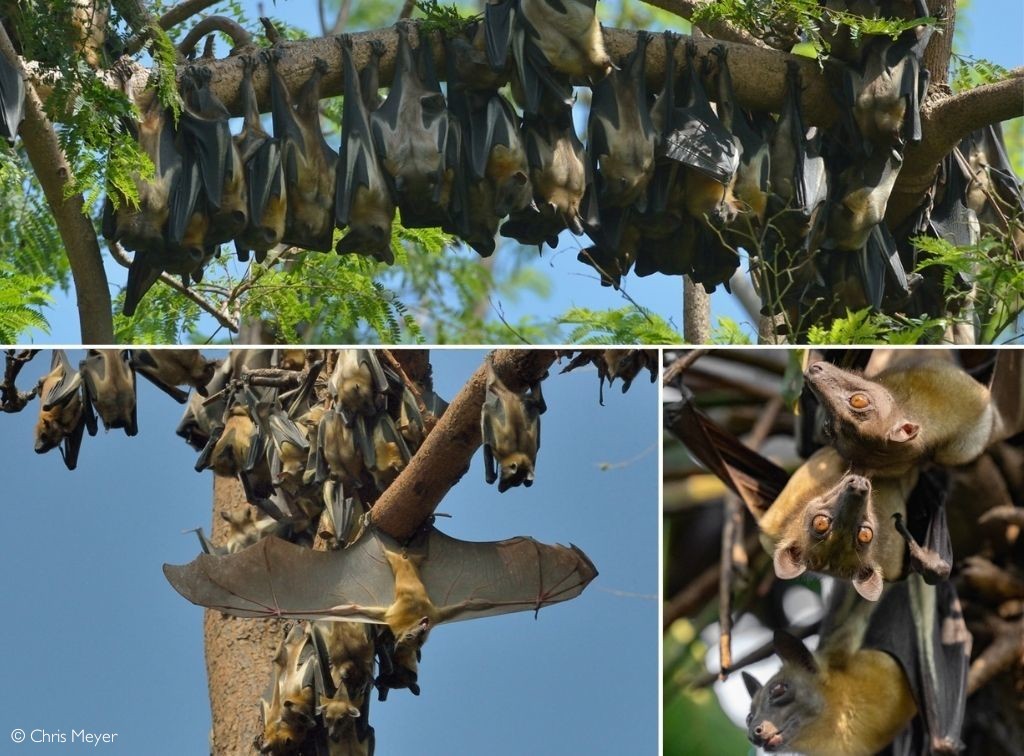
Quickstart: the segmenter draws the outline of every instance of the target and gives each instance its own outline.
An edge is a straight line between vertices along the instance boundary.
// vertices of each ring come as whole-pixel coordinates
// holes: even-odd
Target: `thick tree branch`
[[[946,155],[968,134],[987,125],[1024,115],[1024,67],[1013,69],[1004,80],[982,86],[954,95],[931,99],[923,105],[921,113],[923,138],[920,144],[907,146],[903,166],[888,205],[886,219],[890,226],[899,225],[920,203],[920,197],[933,182],[938,163]]]
[[[65,197],[65,190],[71,179],[70,168],[60,146],[54,129],[44,112],[42,103],[31,85],[26,88],[25,119],[19,132],[30,162],[42,187],[65,247],[74,281],[80,322],[82,344],[109,344],[113,342],[113,323],[108,285],[96,234],[89,219],[83,212],[84,200],[81,194]],[[24,73],[20,60],[4,28],[0,24],[0,53]]]
[[[468,380],[407,466],[374,504],[371,513],[372,524],[400,541],[406,539],[431,515],[447,493],[468,470],[471,458],[482,442],[480,420],[487,375],[486,365],[482,365]],[[520,392],[530,383],[540,379],[555,360],[557,352],[553,350],[498,350],[492,353],[495,370],[510,389]]]
[[[234,20],[223,16],[208,16],[199,21],[187,34],[178,47],[179,54],[185,56],[193,50],[198,41],[208,34],[219,31],[231,38],[235,47],[244,47],[252,44],[252,35]]]

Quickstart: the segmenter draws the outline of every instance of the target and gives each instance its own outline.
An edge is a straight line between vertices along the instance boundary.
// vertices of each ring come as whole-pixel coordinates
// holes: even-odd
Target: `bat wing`
[[[954,753],[962,749],[960,738],[967,695],[967,676],[971,646],[971,637],[966,627],[956,591],[951,581],[944,581],[935,586],[928,586],[919,575],[912,575],[906,580],[892,585],[886,592],[872,616],[864,640],[864,646],[888,652],[902,666],[919,709],[916,719],[897,739],[894,745],[896,753]]]
[[[371,376],[374,391],[379,394],[386,392],[389,387],[386,375],[374,351],[369,349],[357,349],[357,360],[358,364],[366,364]]]
[[[11,64],[5,56],[0,53],[0,136],[13,145],[17,133],[24,114],[25,85],[21,72],[17,66]]]
[[[989,445],[1016,435],[1024,430],[1024,350],[1010,349],[1000,349],[997,353],[992,377],[990,383],[991,400],[996,414],[996,426]]]
[[[60,379],[53,384],[42,399],[42,410],[49,410],[56,406],[65,404],[77,395],[81,387],[82,381],[80,373],[73,368],[64,350],[55,349],[51,358],[51,372],[59,367],[63,371]]]
[[[665,427],[676,435],[696,458],[742,499],[756,517],[764,513],[785,487],[788,477],[784,470],[743,444],[734,436],[724,431],[695,407],[692,394],[685,386],[679,385],[684,397],[682,401],[664,406]]]
[[[340,162],[341,169],[338,173],[338,188],[336,194],[336,221],[339,228],[349,225],[351,208],[358,186],[371,187],[370,170],[376,170],[376,155],[365,101],[361,88],[361,82],[352,57],[350,37],[342,37],[339,42],[342,52],[345,81],[345,95],[343,115]]]
[[[383,624],[383,610],[394,600],[394,577],[378,539],[369,533],[344,550],[322,552],[299,546],[273,536],[267,537],[234,554],[223,556],[202,554],[187,565],[163,565],[164,574],[176,591],[193,603],[237,617],[282,617],[311,620],[334,619]]]
[[[160,375],[161,367],[148,350],[132,350],[131,364],[135,371],[140,374],[158,388],[166,393],[179,403],[184,405],[188,400],[188,392],[178,388],[165,382]]]
[[[458,621],[521,611],[539,611],[542,607],[576,598],[598,574],[591,560],[577,546],[547,545],[524,536],[496,542],[470,542],[454,539],[432,528],[422,545],[410,547],[411,552],[423,550],[425,557],[420,566],[420,576],[435,605],[442,610],[443,621]]]
[[[185,97],[186,104],[179,121],[179,128],[189,152],[195,155],[205,195],[210,204],[217,208],[221,207],[224,184],[229,177],[228,172],[232,164],[231,158],[234,147],[228,121],[228,113],[222,104],[210,92],[208,77],[196,73],[192,98]]]
[[[487,59],[491,67],[496,71],[504,70],[506,64],[511,43],[516,3],[512,0],[502,0],[498,2],[488,2],[485,6],[485,34]]]

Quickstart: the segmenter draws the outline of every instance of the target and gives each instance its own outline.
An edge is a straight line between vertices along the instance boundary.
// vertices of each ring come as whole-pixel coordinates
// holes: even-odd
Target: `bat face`
[[[252,468],[249,462],[252,450],[258,439],[258,430],[247,408],[242,405],[235,405],[229,411],[229,415],[225,422],[223,432],[214,449],[212,459],[215,474],[233,477]]]
[[[776,545],[773,557],[777,576],[783,579],[794,578],[808,570],[851,581],[859,594],[870,601],[876,601],[880,597],[884,578],[895,579],[902,574],[904,546],[890,520],[894,511],[901,511],[905,518],[906,508],[902,490],[893,490],[883,482],[881,491],[873,492],[871,482],[865,477],[851,474],[844,477],[835,488],[824,495],[809,501],[800,517],[792,518]],[[879,507],[873,499],[888,497]],[[880,510],[889,516],[883,521]]]
[[[845,371],[825,362],[811,364],[805,375],[805,381],[829,416],[825,431],[827,436],[833,439],[840,454],[851,459],[863,459],[882,451],[889,455],[906,456],[919,455],[923,452],[915,441],[919,434],[920,426],[900,416],[895,399],[882,385]]]
[[[320,424],[320,438],[321,450],[331,475],[337,478],[346,484],[357,485],[362,478],[364,471],[364,460],[353,430],[344,421],[340,413],[329,411],[324,414]]]
[[[750,712],[747,717],[748,739],[756,746],[770,753],[798,751],[803,728],[818,719],[825,705],[817,683],[817,666],[810,670],[801,663],[784,663],[784,667],[762,686],[749,673],[743,672],[743,678],[752,697]]]

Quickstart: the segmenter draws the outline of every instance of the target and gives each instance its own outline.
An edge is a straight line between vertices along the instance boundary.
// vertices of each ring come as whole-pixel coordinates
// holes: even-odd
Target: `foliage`
[[[39,308],[49,303],[52,299],[48,293],[54,282],[46,276],[22,272],[6,260],[0,260],[0,343],[11,344],[18,343],[18,336],[32,327],[48,333],[48,325]]]
[[[572,308],[558,320],[561,324],[575,326],[566,337],[566,343],[587,344],[676,344],[682,342],[682,336],[672,328],[658,315],[638,305],[605,311],[597,311],[578,307]]]
[[[743,345],[747,345],[751,344],[751,339],[743,329],[742,325],[730,318],[724,317],[717,318],[717,324],[712,333],[711,340],[713,344]]]
[[[427,31],[438,31],[456,33],[460,32],[468,25],[481,19],[483,14],[477,14],[469,17],[463,16],[456,6],[441,5],[439,0],[416,0],[415,7],[423,13],[425,18],[422,25],[423,29]]]
[[[945,319],[912,318],[891,316],[865,309],[854,312],[847,311],[846,317],[838,318],[831,322],[827,328],[817,325],[810,326],[807,340],[810,345],[834,345],[903,344],[934,343],[940,339],[947,323]]]

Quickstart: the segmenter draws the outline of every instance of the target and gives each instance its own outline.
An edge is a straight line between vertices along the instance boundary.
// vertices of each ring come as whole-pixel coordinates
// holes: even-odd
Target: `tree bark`
[[[210,749],[213,754],[254,753],[253,740],[262,730],[259,700],[268,684],[272,660],[285,630],[286,622],[281,620],[258,620],[229,617],[213,610],[206,610],[204,618],[204,636],[212,720]],[[221,545],[227,538],[227,525],[219,513],[237,511],[249,506],[241,485],[237,479],[214,475],[212,541]]]

